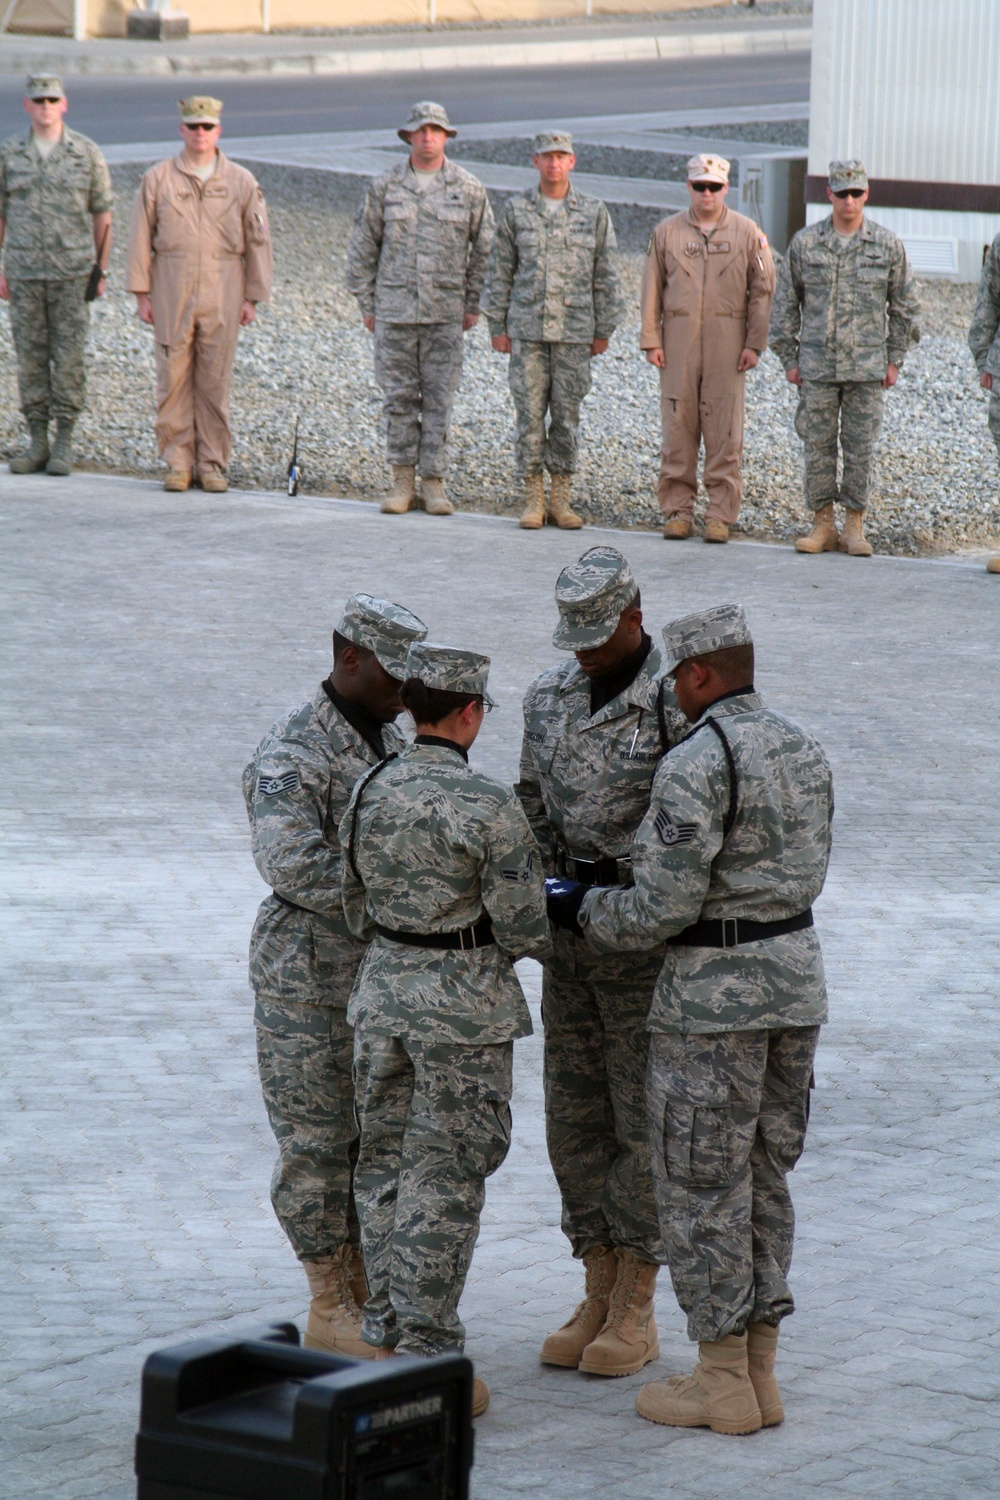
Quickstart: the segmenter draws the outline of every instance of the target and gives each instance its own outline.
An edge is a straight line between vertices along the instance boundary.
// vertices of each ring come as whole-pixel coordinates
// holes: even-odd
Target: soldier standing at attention
[[[11,473],[24,474],[42,470],[61,477],[72,473],[72,431],[86,400],[85,347],[90,311],[85,296],[91,266],[100,264],[102,271],[96,294],[103,297],[111,239],[112,188],[107,166],[97,144],[63,125],[68,103],[60,78],[50,73],[29,76],[24,107],[32,123],[28,135],[9,138],[0,149],[0,243],[4,248],[0,298],[10,303],[10,326],[16,354],[21,408],[30,430],[30,448],[10,462]],[[56,422],[54,445],[49,448],[49,422]]]
[[[523,529],[538,529],[546,520],[543,467],[551,473],[548,521],[565,529],[578,529],[584,522],[570,507],[571,479],[577,465],[577,434],[581,404],[591,385],[590,359],[605,352],[624,311],[615,234],[606,206],[598,200],[576,192],[569,178],[576,161],[570,133],[550,130],[535,137],[533,163],[539,174],[539,188],[507,201],[500,217],[488,284],[486,312],[494,350],[510,357],[509,383],[516,410],[516,461],[518,476],[523,479],[525,505],[519,523]]]
[[[278,1219],[305,1271],[312,1296],[305,1345],[363,1358],[374,1353],[360,1338],[360,1308],[367,1296],[353,1191],[357,1143],[352,1072],[354,1037],[345,1010],[366,946],[348,930],[341,905],[341,852],[337,829],[356,779],[404,744],[393,722],[402,709],[399,693],[408,645],[427,634],[422,622],[398,605],[360,593],[348,600],[333,637],[334,669],[311,700],[279,720],[260,743],[242,777],[256,866],[272,891],[259,908],[250,944],[250,981],[254,990],[258,1064],[265,1104],[280,1152],[271,1183],[271,1198]]]
[[[411,147],[408,160],[375,179],[357,213],[348,251],[347,286],[358,301],[364,325],[375,338],[375,375],[384,397],[388,455],[393,472],[393,487],[380,507],[384,513],[401,514],[417,505],[416,475],[421,477],[420,498],[425,512],[444,516],[454,511],[445,490],[451,417],[462,368],[464,336],[478,321],[480,296],[495,227],[485,188],[473,175],[445,158],[446,141],[457,136],[442,105],[428,101],[415,104],[405,125],[396,133]]]
[[[815,1049],[826,1010],[825,977],[811,906],[823,887],[829,858],[833,795],[829,766],[819,744],[796,724],[767,708],[753,686],[753,645],[741,607],[728,605],[676,621],[665,629],[665,670],[673,676],[678,703],[695,728],[659,763],[648,811],[633,844],[633,886],[625,890],[572,890],[553,901],[553,920],[577,923],[596,952],[644,953],[653,941],[668,944],[648,1023],[652,1033],[647,1096],[656,1200],[674,1288],[700,1355],[692,1377],[644,1386],[635,1401],[640,1414],[653,1422],[740,1435],[782,1422],[784,1409],[773,1371],[779,1324],[795,1308],[787,1281],[795,1222],[786,1177],[803,1151]]]
[[[260,187],[250,172],[227,159],[219,150],[222,102],[204,95],[180,100],[182,152],[145,172],[140,184],[131,219],[126,288],[136,295],[138,317],[155,328],[157,440],[169,470],[163,488],[174,493],[188,490],[196,479],[205,492],[221,493],[229,489],[225,473],[231,449],[230,402],[232,369],[240,327],[247,327],[256,317],[256,305],[271,296],[272,254],[266,207]]]
[[[742,502],[742,458],[746,372],[756,367],[767,343],[767,330],[775,288],[774,267],[766,236],[752,220],[726,208],[730,162],[714,155],[697,155],[687,163],[690,208],[662,221],[652,233],[646,255],[641,292],[642,323],[640,343],[649,362],[660,371],[662,442],[658,502],[665,519],[664,538],[684,541],[692,535],[699,449],[703,438],[705,449],[704,481],[708,496],[703,538],[708,543],[726,543]]]
[[[863,516],[868,504],[874,448],[882,423],[883,393],[895,384],[909,344],[919,341],[919,305],[911,269],[901,239],[864,216],[869,180],[860,160],[831,161],[827,193],[832,215],[793,236],[780,276],[771,329],[772,344],[790,382],[801,389],[796,428],[805,441],[805,499],[814,519],[810,534],[795,541],[796,550],[809,554],[840,550],[853,556],[870,557],[873,549],[863,533]],[[843,532],[837,533],[833,506],[838,499],[845,507]],[[843,460],[842,481],[837,485],[838,423]]]
[[[980,386],[991,392],[988,411],[988,425],[1000,456],[1000,387],[996,384],[1000,379],[1000,234],[993,241],[984,261],[979,289],[968,336],[968,342],[979,372]],[[992,573],[1000,573],[1000,555],[988,559],[987,570]]]
[[[410,648],[402,697],[418,731],[413,745],[359,782],[339,829],[345,854],[343,896],[348,925],[359,939],[372,941],[354,989],[348,1014],[356,1029],[355,1061],[361,1141],[355,1184],[369,1291],[361,1335],[375,1347],[420,1356],[462,1351],[465,1333],[457,1311],[478,1233],[486,1180],[503,1162],[510,1144],[513,1039],[531,1033],[531,1021],[512,962],[524,956],[545,957],[550,943],[538,849],[513,791],[469,766],[468,755],[487,709],[488,657],[421,642]],[[485,1411],[490,1393],[476,1380],[472,1415]]]
[[[562,1199],[562,1227],[585,1271],[585,1297],[566,1324],[544,1340],[541,1362],[607,1376],[632,1374],[659,1354],[652,1299],[659,1265],[665,1260],[649,1167],[649,1132],[644,1095],[649,1039],[646,1020],[665,950],[655,946],[649,953],[597,956],[573,932],[557,931],[543,977],[545,1115],[548,1151]],[[585,886],[627,885],[631,881],[630,847],[647,808],[653,776],[662,756],[689,728],[663,672],[661,654],[643,628],[639,589],[626,559],[611,546],[598,546],[559,573],[555,593],[559,617],[552,644],[574,655],[568,663],[548,669],[530,687],[524,699],[524,736],[517,793],[541,849],[546,874],[570,877]]]

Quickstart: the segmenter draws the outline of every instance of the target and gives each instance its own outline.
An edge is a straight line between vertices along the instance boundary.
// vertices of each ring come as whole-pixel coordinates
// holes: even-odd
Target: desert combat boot
[[[75,423],[75,419],[59,417],[56,422],[56,436],[45,468],[48,475],[66,477],[72,473],[72,440]]]
[[[9,466],[10,472],[14,474],[25,474],[43,471],[49,461],[48,422],[39,420],[31,420],[29,424],[30,440],[28,449],[11,460]]]
[[[730,1435],[748,1434],[759,1430],[763,1424],[756,1392],[748,1371],[747,1336],[746,1332],[699,1344],[699,1359],[692,1376],[669,1382],[653,1382],[642,1387],[636,1399],[636,1410],[645,1419],[662,1424],[681,1427],[707,1426],[714,1432]]]
[[[302,1262],[312,1297],[303,1344],[308,1348],[323,1350],[356,1358],[376,1359],[377,1349],[361,1339],[361,1313],[351,1284],[356,1278],[356,1267],[352,1247],[345,1243],[329,1256]]]
[[[844,523],[838,546],[840,551],[852,556],[869,557],[873,555],[873,548],[863,534],[863,511],[850,508],[846,510]]]
[[[381,513],[394,514],[404,514],[416,504],[416,474],[414,465],[392,465],[393,486],[380,505]]]
[[[807,536],[798,538],[794,544],[794,548],[801,553],[812,554],[838,550],[840,537],[835,524],[833,503],[829,502],[815,511],[812,529]]]
[[[747,1351],[748,1373],[756,1395],[764,1427],[780,1425],[784,1418],[783,1405],[774,1370],[779,1327],[757,1322],[747,1325]]]
[[[608,1316],[609,1302],[617,1271],[617,1262],[612,1247],[596,1246],[586,1251],[583,1256],[585,1275],[585,1296],[566,1323],[545,1338],[540,1355],[541,1363],[566,1368],[577,1368],[584,1351],[602,1329]]]
[[[443,479],[438,477],[423,477],[421,481],[421,502],[426,513],[432,515],[451,515],[454,510],[454,506],[447,496]]]
[[[617,1274],[609,1301],[608,1315],[601,1330],[583,1352],[578,1367],[583,1373],[611,1377],[632,1375],[660,1355],[654,1313],[654,1293],[659,1265],[641,1259],[620,1247],[615,1253],[617,1260]]]
[[[541,471],[524,476],[524,507],[518,522],[521,529],[540,529],[545,523],[545,503],[544,480]]]
[[[552,473],[548,513],[549,522],[560,528],[573,530],[582,528],[584,524],[583,518],[573,511],[570,505],[571,474],[563,473]]]

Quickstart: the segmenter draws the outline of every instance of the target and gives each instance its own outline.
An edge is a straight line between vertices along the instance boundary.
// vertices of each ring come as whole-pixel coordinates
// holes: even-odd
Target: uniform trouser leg
[[[803,1149],[818,1027],[687,1036],[657,1033],[651,1039],[648,1088],[654,1185],[673,1286],[693,1340],[714,1341],[742,1331],[750,1320],[776,1324],[795,1307],[786,1278],[791,1260],[794,1220],[786,1179]]]
[[[661,1263],[665,1258],[656,1211],[648,1149],[649,1130],[645,1094],[649,1036],[645,1024],[661,960],[595,958],[578,939],[560,931],[553,958],[546,963],[543,980],[545,1114],[548,1152],[562,1200],[562,1227],[577,1258],[594,1246],[615,1245],[647,1260]]]
[[[567,343],[551,344],[549,403],[550,419],[545,448],[544,461],[550,473],[570,474],[576,471],[578,456],[578,432],[582,402],[591,388],[591,362],[588,345]]]
[[[453,408],[461,376],[465,337],[461,323],[447,323],[422,325],[419,330],[419,376],[421,392],[419,457],[417,466],[421,477],[443,477],[447,472],[449,464],[448,442]]]
[[[214,467],[224,469],[228,463],[231,451],[230,411],[232,372],[239,332],[238,320],[214,315],[199,316],[195,329],[193,385],[193,412],[195,436],[195,455],[197,468]]]
[[[838,432],[842,386],[831,382],[802,381],[795,422],[796,428],[804,443],[805,489],[807,507],[814,511],[838,500],[837,472],[838,454]]]
[[[376,381],[383,393],[383,415],[386,425],[387,458],[393,466],[416,466],[420,457],[421,415],[420,353],[419,346],[420,324],[393,324],[377,321],[374,338],[374,367]]]
[[[421,325],[377,323],[375,334],[375,376],[383,395],[383,414],[386,422],[387,454],[390,464],[416,466],[423,477],[444,477],[448,468],[448,444],[453,408],[461,376],[465,337],[460,322]]]
[[[509,1150],[511,1123],[512,1043],[472,1046],[418,1044],[361,1027],[356,1040],[355,1064],[362,1137],[356,1183],[363,1246],[371,1293],[364,1315],[364,1337],[374,1343],[423,1356],[463,1349],[465,1333],[457,1311],[477,1238],[487,1177],[499,1167]]]
[[[1000,456],[1000,392],[992,391],[989,400],[987,421],[989,430],[997,448],[999,458]]]
[[[708,497],[705,520],[719,520],[730,526],[737,520],[743,494],[742,461],[746,375],[735,370],[713,378],[703,375],[700,397],[700,419],[705,449],[704,482]]]
[[[883,393],[880,382],[854,382],[842,383],[806,381],[802,385],[803,434],[805,445],[805,483],[807,505],[815,511],[838,499],[850,509],[864,510],[868,502],[874,448],[882,423]],[[838,425],[843,459],[843,473],[838,493],[837,478]]]
[[[354,1035],[343,1008],[298,1003],[258,994],[255,1010],[258,1068],[266,1110],[280,1153],[271,1178],[271,1199],[276,1215],[298,1258],[311,1260],[327,1256],[346,1241],[360,1242],[352,1183],[359,1141],[354,1104],[353,1061]]]
[[[692,518],[697,490],[697,466],[702,434],[700,400],[701,366],[692,352],[679,381],[675,371],[659,370],[662,439],[661,458],[657,492],[658,503],[665,518],[676,516]]]
[[[537,342],[514,339],[508,374],[516,415],[516,468],[519,478],[540,472],[546,467],[553,473],[574,473],[577,465],[580,407],[591,386],[589,345]],[[546,416],[550,418],[548,434],[546,428]]]
[[[84,295],[88,277],[76,277],[61,281],[38,281],[14,280],[9,283],[11,332],[16,351],[20,405],[28,422],[62,418],[76,420],[86,402],[85,348],[90,311]]]
[[[196,451],[194,415],[194,329],[193,324],[173,345],[155,344],[155,356],[157,416],[155,430],[159,451],[171,469],[194,470]]]
[[[840,422],[840,438],[843,457],[843,470],[840,488],[840,501],[849,509],[863,511],[868,506],[875,445],[882,427],[884,395],[880,382],[851,382],[842,387]]]

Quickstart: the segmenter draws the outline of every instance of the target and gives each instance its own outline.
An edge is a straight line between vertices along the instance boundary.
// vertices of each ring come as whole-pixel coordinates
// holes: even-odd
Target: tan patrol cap
[[[222,101],[210,96],[191,96],[178,102],[182,122],[186,124],[198,123],[221,124]]]
[[[590,549],[575,563],[564,568],[557,579],[555,596],[560,618],[553,636],[553,644],[556,648],[575,652],[600,647],[615,633],[622,613],[633,601],[638,591],[636,580],[625,557],[612,546],[602,545]]]
[[[726,159],[713,154],[699,154],[689,159],[687,166],[687,180],[691,182],[708,182],[728,184],[731,163]]]
[[[477,697],[485,697],[490,662],[490,658],[471,651],[443,646],[427,641],[411,643],[405,665],[405,678],[418,680],[427,688],[443,691],[468,694]]]
[[[400,605],[362,593],[349,597],[336,629],[338,634],[358,646],[371,651],[381,666],[394,678],[402,680],[409,646],[427,636],[427,628],[422,621]]]
[[[672,673],[684,661],[735,646],[753,644],[752,637],[742,606],[736,602],[692,614],[670,623],[664,628],[665,672]]]
[[[867,189],[869,184],[864,162],[858,159],[832,161],[829,165],[829,185],[832,192],[843,191],[850,188]]]
[[[408,135],[424,125],[434,125],[445,131],[449,138],[454,138],[457,134],[456,128],[452,126],[444,106],[434,101],[420,101],[412,106],[407,121],[397,132],[400,138],[408,143]]]
[[[563,152],[574,155],[574,149],[572,136],[569,132],[562,130],[550,130],[538,133],[534,138],[533,147],[533,155],[545,154],[551,152]]]
[[[46,98],[53,98],[60,99],[66,97],[62,81],[58,75],[45,73],[28,75],[26,82],[26,97],[34,101]]]

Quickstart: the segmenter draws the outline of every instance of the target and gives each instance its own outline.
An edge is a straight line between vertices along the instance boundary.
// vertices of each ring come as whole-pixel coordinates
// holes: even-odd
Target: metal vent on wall
[[[902,240],[914,271],[919,275],[955,277],[959,274],[957,238],[945,238],[902,235]]]

